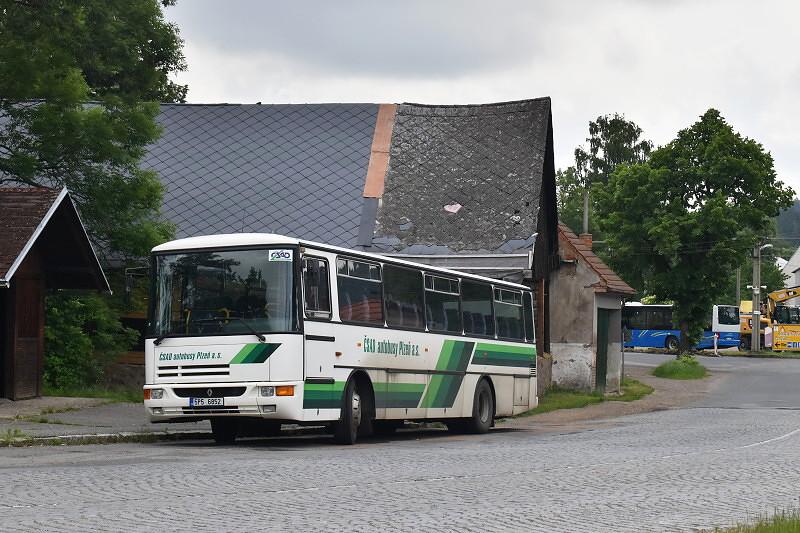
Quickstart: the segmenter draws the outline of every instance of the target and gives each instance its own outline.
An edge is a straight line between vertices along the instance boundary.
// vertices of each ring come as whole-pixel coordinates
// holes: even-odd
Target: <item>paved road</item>
[[[646,414],[552,430],[496,430],[485,436],[451,436],[439,431],[407,432],[395,438],[346,447],[333,445],[324,437],[258,440],[231,447],[216,447],[203,443],[181,443],[0,449],[0,529],[11,531],[140,531],[149,529],[183,531],[279,530],[365,531],[369,530],[506,531],[691,531],[741,520],[753,514],[798,505],[800,471],[800,416],[791,409],[778,409],[748,392],[735,409],[701,406]],[[731,365],[719,386],[704,403],[730,401],[727,387],[753,379],[746,374],[800,374],[800,361],[750,361],[726,360],[708,364]],[[651,364],[652,358],[632,354],[626,364]],[[791,391],[772,392],[788,404]]]

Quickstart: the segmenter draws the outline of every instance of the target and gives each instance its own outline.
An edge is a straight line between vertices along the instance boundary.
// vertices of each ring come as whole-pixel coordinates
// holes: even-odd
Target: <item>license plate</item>
[[[224,406],[224,398],[189,398],[189,406],[192,407],[220,406]]]

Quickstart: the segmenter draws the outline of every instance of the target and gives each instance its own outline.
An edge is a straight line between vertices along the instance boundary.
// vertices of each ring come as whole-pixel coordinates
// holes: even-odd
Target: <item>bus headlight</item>
[[[259,387],[259,393],[261,397],[271,397],[275,395],[275,387],[273,386],[263,386]]]
[[[150,391],[151,399],[155,400],[159,400],[163,399],[164,395],[164,390],[162,389],[150,389]]]

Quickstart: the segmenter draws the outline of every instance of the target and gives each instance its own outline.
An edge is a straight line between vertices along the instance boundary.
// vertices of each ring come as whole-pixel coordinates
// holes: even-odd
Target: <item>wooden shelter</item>
[[[41,396],[44,359],[44,299],[48,289],[84,289],[110,291],[109,286],[72,199],[66,189],[60,191],[46,188],[0,188],[0,396],[15,400]]]

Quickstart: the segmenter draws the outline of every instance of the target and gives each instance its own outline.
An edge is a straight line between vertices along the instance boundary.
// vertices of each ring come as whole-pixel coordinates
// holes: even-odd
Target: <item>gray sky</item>
[[[800,193],[800,153],[796,128],[800,114],[800,2],[793,0],[629,0],[521,1],[345,0],[329,1],[182,0],[165,12],[178,25],[184,40],[189,69],[177,79],[189,85],[188,102],[282,103],[359,102],[482,103],[551,96],[553,104],[556,165],[562,168],[572,163],[573,150],[588,135],[588,122],[600,115],[618,112],[637,123],[658,146],[667,142],[710,107],[718,108],[737,131],[762,143],[773,155],[779,177]]]

